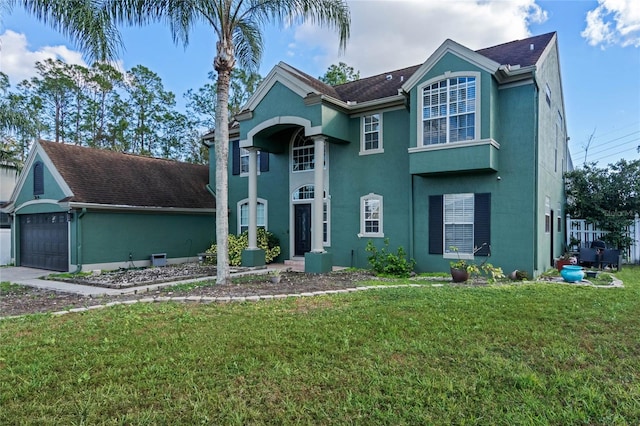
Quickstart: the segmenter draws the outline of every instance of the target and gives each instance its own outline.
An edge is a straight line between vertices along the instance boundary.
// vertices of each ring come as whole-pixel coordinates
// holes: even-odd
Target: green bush
[[[280,253],[279,239],[272,233],[267,231],[263,228],[258,228],[257,233],[257,246],[265,251],[265,262],[268,264],[274,261]],[[229,264],[232,266],[240,266],[242,251],[248,247],[248,231],[244,231],[239,235],[230,234],[228,242],[229,258]],[[209,254],[217,254],[217,248],[215,244],[205,251]],[[210,258],[210,263],[215,263],[215,256]]]
[[[395,254],[388,251],[389,243],[389,238],[384,239],[384,246],[379,251],[370,239],[367,244],[365,250],[371,254],[368,257],[369,263],[376,274],[381,274],[399,277],[409,277],[414,268],[416,262],[412,259],[407,259],[405,249],[400,246]]]

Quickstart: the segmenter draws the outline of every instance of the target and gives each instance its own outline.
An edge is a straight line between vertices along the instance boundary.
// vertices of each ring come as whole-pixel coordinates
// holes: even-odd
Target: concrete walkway
[[[160,288],[180,284],[216,279],[210,276],[184,280],[179,280],[168,282],[117,289],[99,287],[59,281],[48,280],[42,279],[53,271],[22,267],[7,267],[5,268],[0,268],[0,281],[7,281],[11,283],[43,289],[86,296],[137,294],[145,293]],[[286,265],[270,265],[270,268],[265,268],[242,272],[232,274],[232,277],[249,274],[269,273],[275,269],[285,269]]]

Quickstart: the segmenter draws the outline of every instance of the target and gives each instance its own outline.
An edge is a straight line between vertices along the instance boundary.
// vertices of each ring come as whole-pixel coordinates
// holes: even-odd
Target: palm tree
[[[244,69],[257,70],[263,49],[262,27],[272,21],[281,24],[308,22],[338,30],[340,49],[344,49],[350,32],[350,12],[345,0],[105,0],[99,1],[73,0],[9,0],[9,4],[19,3],[43,21],[48,21],[74,38],[94,58],[104,60],[113,58],[117,47],[121,45],[121,39],[115,28],[116,24],[144,25],[151,22],[162,22],[168,25],[175,42],[181,41],[184,45],[188,45],[190,32],[195,25],[203,22],[213,28],[216,38],[216,53],[213,63],[217,76],[217,101],[215,109],[216,207],[217,283],[221,284],[229,282],[228,243],[228,138],[229,111],[228,103],[231,74],[238,61]]]

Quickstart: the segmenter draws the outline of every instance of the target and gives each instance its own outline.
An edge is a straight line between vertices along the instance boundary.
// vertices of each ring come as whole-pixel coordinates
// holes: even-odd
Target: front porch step
[[[302,259],[292,259],[286,260],[284,261],[284,265],[290,268],[294,271],[303,272],[305,271],[305,263],[304,258],[300,258]]]

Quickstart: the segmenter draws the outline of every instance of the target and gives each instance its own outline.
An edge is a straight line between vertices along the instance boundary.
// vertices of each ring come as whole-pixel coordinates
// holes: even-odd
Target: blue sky
[[[600,167],[623,158],[628,160],[639,159],[640,133],[640,0],[485,0],[481,1],[463,0],[349,0],[352,18],[351,36],[346,52],[339,54],[337,37],[327,30],[308,25],[264,28],[265,50],[259,74],[265,76],[280,60],[315,76],[323,75],[328,66],[342,61],[355,68],[364,77],[424,62],[435,49],[448,38],[475,50],[556,30],[559,43],[566,115],[572,158],[577,166],[585,160],[585,147],[593,134],[585,161],[599,161]],[[203,86],[212,67],[215,39],[212,31],[204,26],[196,28],[186,49],[173,43],[168,29],[158,24],[142,28],[122,28],[125,49],[118,64],[126,70],[140,63],[161,76],[166,89],[175,93],[180,106],[184,105],[183,94],[189,89]],[[16,7],[12,12],[4,11],[0,23],[0,71],[8,74],[12,85],[34,75],[34,63],[49,57],[86,65],[81,54],[69,39],[32,18]]]

